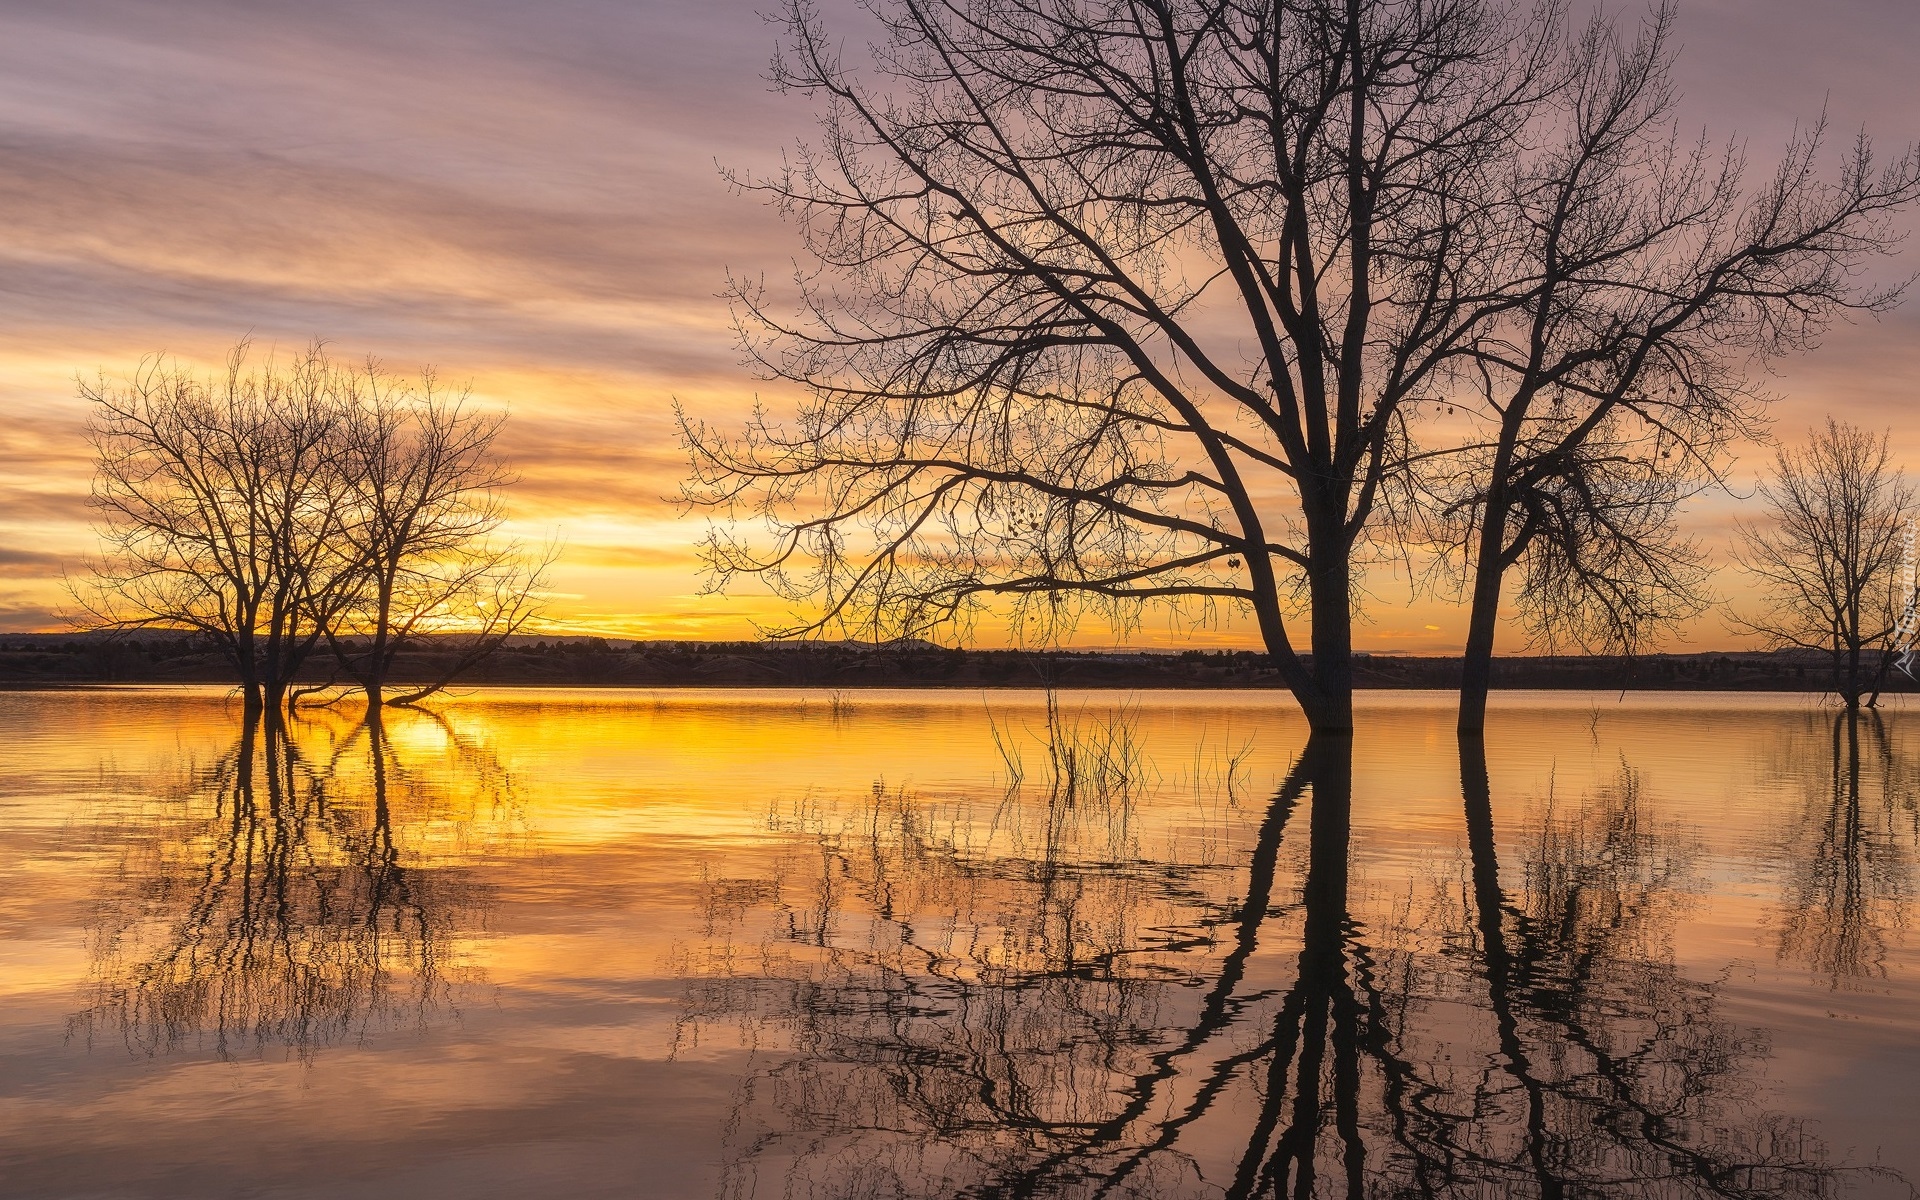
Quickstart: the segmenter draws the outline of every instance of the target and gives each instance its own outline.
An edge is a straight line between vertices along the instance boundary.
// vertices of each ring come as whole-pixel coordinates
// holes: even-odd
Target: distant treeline
[[[596,637],[515,640],[467,677],[472,684],[542,686],[1080,687],[1123,688],[1283,687],[1280,675],[1264,654],[1251,651],[1036,651],[947,649],[923,643],[879,646],[831,643],[627,642]],[[1495,660],[1495,687],[1507,689],[1576,689],[1822,691],[1824,661],[1801,651],[1646,655],[1635,658],[1600,656],[1509,657]],[[144,634],[124,636],[41,634],[0,636],[0,681],[12,684],[222,682],[232,677],[218,650],[192,635]],[[1458,686],[1459,657],[1361,655],[1352,663],[1359,686],[1372,689],[1444,689]],[[437,678],[456,646],[437,652],[429,640],[396,659],[395,679]],[[1893,672],[1888,691],[1916,690],[1903,676]],[[306,682],[326,682],[325,667],[308,672]]]

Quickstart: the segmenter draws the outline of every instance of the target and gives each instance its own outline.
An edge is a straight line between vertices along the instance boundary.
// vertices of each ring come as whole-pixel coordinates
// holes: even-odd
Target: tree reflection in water
[[[295,724],[253,716],[229,751],[208,765],[189,764],[179,785],[161,795],[124,830],[124,850],[91,924],[91,1003],[70,1021],[70,1034],[95,1042],[110,1031],[137,1053],[156,1055],[209,1046],[223,1059],[281,1046],[305,1060],[324,1046],[364,1039],[386,1028],[419,1027],[455,1015],[461,990],[480,981],[460,951],[462,936],[481,927],[490,898],[484,880],[467,864],[516,840],[521,823],[511,779],[488,749],[429,712],[348,724],[313,718]]]
[[[1352,875],[1352,741],[1319,737],[1307,747],[1236,855],[1192,852],[1206,840],[1174,837],[1150,855],[1130,790],[1016,792],[988,818],[879,786],[855,814],[810,802],[788,824],[816,854],[771,879],[712,881],[710,945],[685,959],[690,1030],[735,1023],[768,1052],[735,1095],[723,1196],[1220,1196],[1829,1196],[1869,1175],[1837,1164],[1805,1124],[1766,1109],[1755,1093],[1765,1040],[1717,1015],[1715,988],[1678,970],[1668,939],[1691,905],[1692,844],[1680,830],[1651,821],[1633,769],[1571,806],[1547,804],[1512,851],[1503,875],[1483,745],[1461,742],[1464,849],[1393,895]]]
[[[1776,765],[1778,775],[1800,779],[1804,800],[1782,834],[1775,855],[1789,870],[1779,921],[1779,958],[1802,964],[1834,988],[1854,987],[1882,975],[1890,937],[1903,927],[1912,889],[1912,857],[1920,841],[1920,812],[1915,806],[1916,783],[1909,755],[1901,752],[1879,711],[1836,714],[1820,723],[1819,736],[1783,748],[1786,761]]]

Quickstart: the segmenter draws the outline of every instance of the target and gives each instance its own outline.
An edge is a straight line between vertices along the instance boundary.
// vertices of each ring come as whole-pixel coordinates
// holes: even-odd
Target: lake
[[[239,707],[216,688],[0,692],[0,1193],[7,1196],[578,1197],[1911,1196],[1920,1166],[1920,960],[1909,925],[1920,841],[1920,712],[1896,709],[1850,723],[1812,696],[1497,692],[1484,748],[1461,750],[1444,693],[1364,693],[1358,737],[1313,745],[1287,697],[1271,692],[483,690],[367,727],[350,707],[309,712],[285,731],[243,729]]]

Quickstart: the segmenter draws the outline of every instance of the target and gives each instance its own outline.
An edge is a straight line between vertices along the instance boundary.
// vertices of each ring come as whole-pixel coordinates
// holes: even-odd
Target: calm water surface
[[[1368,696],[1358,738],[1311,747],[1286,698],[1269,693],[1062,693],[735,691],[488,691],[368,728],[348,712],[313,714],[283,735],[242,729],[237,708],[212,690],[130,689],[0,695],[0,1187],[5,1196],[522,1197],[1909,1196],[1920,1175],[1920,964],[1909,924],[1920,837],[1920,710],[1844,722],[1808,697],[1499,695],[1483,753],[1460,750],[1443,694]]]

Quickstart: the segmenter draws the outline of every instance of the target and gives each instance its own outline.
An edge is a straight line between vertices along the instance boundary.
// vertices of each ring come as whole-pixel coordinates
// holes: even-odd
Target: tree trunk
[[[261,657],[260,684],[264,707],[269,714],[277,714],[283,711],[287,681],[284,675],[284,661],[285,643],[284,614],[276,611],[269,622]]]
[[[227,651],[231,664],[239,678],[243,696],[243,708],[248,714],[258,713],[263,703],[259,674],[259,669],[252,631],[244,626],[235,632],[227,646]]]
[[[262,685],[256,670],[250,668],[243,671],[241,677],[241,685],[243,696],[243,709],[251,721],[264,707],[264,695]]]
[[[1463,654],[1457,730],[1462,735],[1477,735],[1484,731],[1486,710],[1491,684],[1491,662],[1497,631],[1503,579],[1501,542],[1506,522],[1505,510],[1495,512],[1491,501],[1483,520],[1473,566],[1474,582],[1469,615],[1468,635]]]
[[[377,714],[384,703],[383,690],[388,640],[388,591],[383,581],[374,629],[370,637],[366,664],[359,678],[366,696],[369,714]]]
[[[370,712],[377,712],[383,703],[383,687],[392,653],[391,642],[391,624],[394,563],[383,563],[376,603],[374,628],[371,635],[366,671],[363,682]]]
[[[1833,690],[1843,703],[1843,707],[1849,711],[1856,711],[1858,702],[1856,683],[1856,672],[1850,669],[1848,649],[1842,632],[1837,621],[1833,629],[1830,655],[1832,664]]]
[[[1353,732],[1352,583],[1347,558],[1333,549],[1343,543],[1339,533],[1310,530],[1311,670],[1314,687],[1313,695],[1299,696],[1313,734],[1349,735]]]

